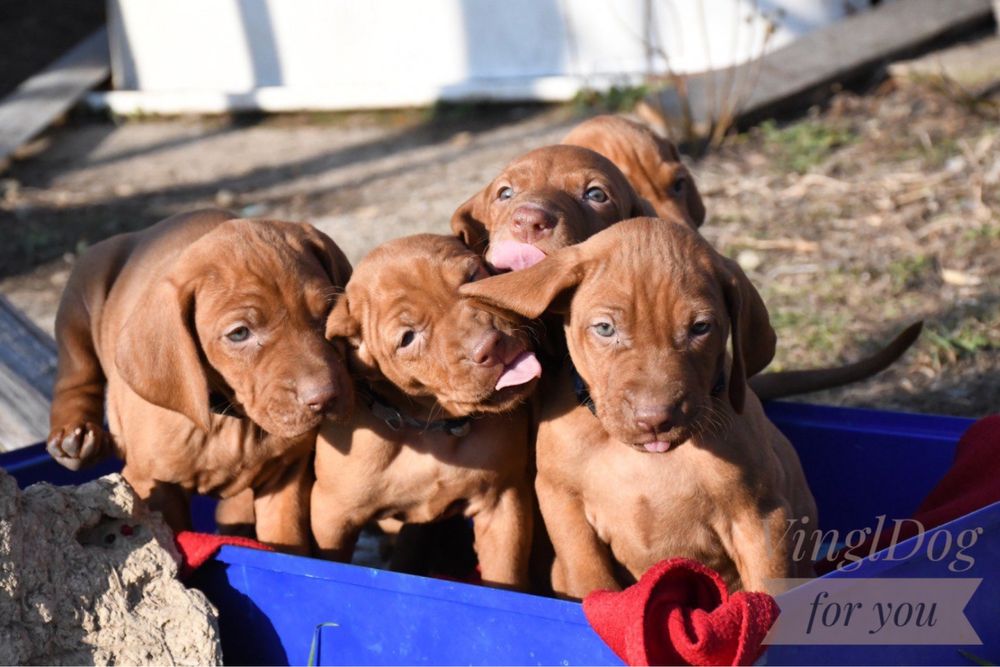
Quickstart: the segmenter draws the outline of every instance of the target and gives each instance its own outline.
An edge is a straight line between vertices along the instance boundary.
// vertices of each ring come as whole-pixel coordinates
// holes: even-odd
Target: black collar
[[[579,374],[571,360],[569,369],[574,392],[580,405],[587,407],[593,415],[597,416],[594,402],[590,394],[589,389],[585,382]],[[711,391],[712,397],[717,397],[724,391],[726,384],[726,376],[724,367],[720,367],[716,381]]]
[[[216,390],[209,393],[209,402],[211,412],[220,415],[241,418],[245,416],[239,405],[224,392]]]
[[[383,421],[394,431],[407,427],[423,431],[443,431],[455,437],[464,437],[470,433],[472,417],[451,418],[433,421],[419,420],[404,414],[394,407],[388,401],[369,386],[357,386],[357,393],[362,397],[372,414],[377,418]]]

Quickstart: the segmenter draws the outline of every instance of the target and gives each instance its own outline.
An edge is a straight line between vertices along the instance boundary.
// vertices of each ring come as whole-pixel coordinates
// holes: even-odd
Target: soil
[[[709,213],[703,232],[722,252],[737,259],[760,288],[778,331],[779,350],[772,368],[796,368],[847,361],[878,346],[916,318],[928,322],[922,338],[903,359],[876,379],[804,398],[810,401],[972,416],[1000,411],[1000,142],[995,99],[973,101],[945,90],[888,84],[865,94],[841,93],[826,107],[786,124],[769,123],[730,138],[722,148],[691,164]],[[81,115],[44,136],[31,155],[0,176],[0,224],[7,241],[0,245],[0,291],[50,332],[58,298],[76,255],[88,245],[114,233],[141,228],[176,212],[204,206],[223,206],[247,215],[309,220],[331,235],[354,262],[377,243],[399,235],[428,231],[447,233],[451,211],[495,176],[504,163],[527,150],[559,140],[584,114],[574,106],[464,107],[372,114],[110,121]]]

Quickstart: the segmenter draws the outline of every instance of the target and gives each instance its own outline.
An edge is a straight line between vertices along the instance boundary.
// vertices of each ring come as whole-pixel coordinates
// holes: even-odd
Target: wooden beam
[[[988,20],[992,11],[990,0],[907,0],[882,4],[871,10],[849,17],[808,34],[754,62],[722,70],[694,75],[685,78],[692,119],[696,127],[706,127],[713,118],[717,118],[726,100],[725,83],[733,81],[733,90],[740,91],[739,116],[750,116],[772,111],[835,81],[847,79],[882,62],[911,52],[947,34],[953,34]],[[683,120],[682,101],[671,87],[655,94],[649,102],[676,125]]]
[[[65,113],[89,90],[107,79],[110,72],[107,29],[102,27],[44,70],[28,79],[0,102],[0,170],[15,151]]]
[[[57,355],[54,341],[14,307],[7,299],[0,295],[0,451],[7,451],[44,439],[48,431],[49,408],[55,378]]]

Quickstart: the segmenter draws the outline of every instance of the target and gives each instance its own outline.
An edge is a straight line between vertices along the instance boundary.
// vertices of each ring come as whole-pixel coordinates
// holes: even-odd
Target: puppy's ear
[[[451,219],[451,229],[465,244],[469,248],[481,256],[485,254],[489,239],[489,233],[485,221],[485,212],[484,195],[482,191],[469,199],[454,212]]]
[[[194,321],[194,285],[167,276],[155,284],[130,314],[119,332],[115,352],[115,369],[134,392],[147,401],[163,408],[183,414],[205,432],[210,431],[209,389]]]
[[[361,377],[371,380],[376,380],[380,378],[379,367],[363,337],[361,323],[358,317],[357,304],[352,302],[349,296],[346,292],[339,299],[328,317],[325,332],[326,339],[338,344],[338,339],[347,345],[349,349],[348,357],[352,376]]]
[[[560,250],[529,268],[499,275],[462,285],[459,292],[464,296],[471,297],[489,307],[515,313],[529,319],[535,319],[552,306],[556,310],[566,307],[563,300],[583,279],[585,268],[579,246],[570,246]]]
[[[328,341],[337,338],[341,338],[351,341],[360,336],[360,322],[351,314],[349,296],[345,293],[340,295],[326,322],[325,336]]]
[[[335,287],[342,288],[346,285],[352,274],[352,267],[343,252],[329,236],[311,225],[306,223],[301,223],[301,228],[308,242],[312,247],[317,258]]]
[[[692,175],[682,162],[680,154],[676,146],[667,138],[655,135],[658,151],[662,160],[666,162],[673,162],[679,165],[675,178],[683,176],[687,181],[684,205],[690,218],[696,228],[700,227],[704,223],[706,212],[703,202]]]
[[[696,185],[694,178],[685,167],[682,172],[687,179],[687,183],[685,199],[685,205],[691,220],[697,229],[705,222],[706,210],[704,204]]]
[[[644,217],[658,217],[656,210],[650,202],[637,194],[633,193],[633,204],[628,216],[629,218]]]
[[[731,406],[739,413],[743,411],[747,379],[764,369],[774,357],[777,337],[771,325],[765,304],[757,291],[736,262],[720,257],[719,274],[730,320],[733,359],[729,390]]]

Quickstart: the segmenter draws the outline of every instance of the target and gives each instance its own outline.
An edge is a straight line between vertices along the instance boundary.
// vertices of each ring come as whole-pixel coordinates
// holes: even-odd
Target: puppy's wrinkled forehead
[[[446,306],[458,299],[457,289],[469,272],[480,265],[480,259],[457,238],[430,234],[422,234],[393,240],[379,246],[363,259],[356,269],[349,288],[352,299],[363,296],[374,307],[401,299],[419,300],[429,305]]]
[[[217,300],[274,302],[276,298],[286,304],[304,300],[315,309],[321,309],[320,303],[331,302],[334,296],[331,280],[318,256],[322,249],[311,244],[297,224],[270,221],[248,220],[231,220],[224,223],[201,239],[191,254],[189,272],[201,280],[201,295],[215,295]]]
[[[681,220],[641,218],[613,226],[588,242],[587,278],[580,284],[579,293],[595,292],[607,300],[619,300],[635,304],[637,308],[647,307],[680,293],[690,296],[712,297],[719,292],[716,276],[716,253],[708,242],[696,231]],[[649,312],[650,319],[655,318],[657,312]]]
[[[599,178],[615,186],[624,185],[624,177],[616,166],[605,157],[589,149],[568,145],[554,145],[536,149],[516,159],[507,165],[496,181],[509,180],[518,183],[530,184],[535,190],[543,185],[560,190],[572,190],[579,186],[581,181],[588,181]]]

